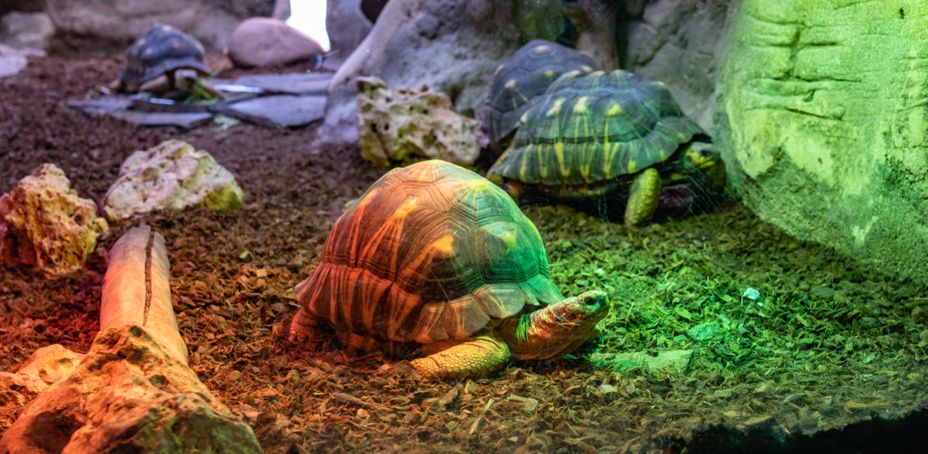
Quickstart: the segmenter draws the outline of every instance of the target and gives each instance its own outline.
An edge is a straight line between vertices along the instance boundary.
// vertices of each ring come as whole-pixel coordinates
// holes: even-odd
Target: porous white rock
[[[124,219],[134,215],[164,209],[178,210],[193,205],[202,205],[209,209],[219,211],[236,209],[243,206],[243,193],[232,174],[216,162],[210,154],[202,150],[196,150],[192,145],[180,140],[168,140],[150,149],[137,151],[128,157],[121,167],[119,177],[106,193],[103,203],[106,216],[112,220]]]

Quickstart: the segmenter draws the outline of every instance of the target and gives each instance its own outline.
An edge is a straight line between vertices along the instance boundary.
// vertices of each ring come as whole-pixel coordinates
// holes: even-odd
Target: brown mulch
[[[866,419],[893,406],[900,412],[926,407],[924,380],[927,369],[923,346],[928,339],[921,288],[877,277],[824,248],[792,240],[739,207],[633,231],[559,206],[526,208],[547,242],[555,281],[571,294],[587,286],[599,286],[620,302],[599,346],[619,351],[627,344],[646,351],[698,347],[672,320],[697,322],[709,317],[686,303],[726,312],[720,329],[740,333],[709,349],[686,377],[595,369],[583,356],[591,347],[569,358],[544,364],[515,364],[491,376],[458,382],[420,383],[375,373],[384,360],[381,356],[348,357],[335,342],[319,339],[307,348],[288,345],[280,337],[296,308],[293,287],[314,269],[329,229],[344,205],[383,173],[360,159],[356,149],[310,149],[317,127],[282,132],[242,123],[227,129],[212,124],[190,131],[138,128],[106,117],[92,117],[67,109],[68,99],[81,98],[119,72],[121,57],[34,58],[24,73],[0,81],[0,193],[6,192],[40,163],[53,162],[64,170],[81,196],[100,200],[127,155],[170,138],[180,138],[206,150],[236,175],[247,196],[245,210],[217,214],[199,208],[144,217],[165,236],[171,261],[172,289],[180,328],[190,350],[192,367],[211,390],[254,427],[260,442],[270,452],[366,451],[469,452],[488,449],[523,452],[617,452],[647,448],[676,452],[693,433],[721,422],[739,427],[778,426],[790,431],[824,429]],[[0,267],[0,371],[14,371],[39,346],[56,343],[85,352],[96,334],[101,280],[106,267],[103,253],[132,222],[116,223],[82,275],[50,281],[27,270]],[[739,294],[748,284],[770,294],[768,307],[742,309]],[[826,313],[843,300],[859,301],[862,308],[843,309],[837,325],[826,325],[813,314]],[[817,350],[831,351],[842,367],[803,356]],[[889,351],[912,351],[909,357],[891,357]]]

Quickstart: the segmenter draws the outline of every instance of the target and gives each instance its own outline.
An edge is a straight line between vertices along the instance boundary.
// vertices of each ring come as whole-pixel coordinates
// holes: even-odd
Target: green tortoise
[[[666,87],[658,82],[643,81],[629,72],[619,70],[611,73],[595,72],[586,75],[576,72],[566,73],[553,83],[522,117],[513,144],[488,171],[488,178],[506,189],[517,201],[529,193],[563,201],[626,200],[624,219],[629,226],[646,224],[656,211],[663,187],[682,184],[693,194],[715,196],[724,187],[725,170],[719,154],[700,127],[684,115]]]
[[[550,278],[545,249],[537,229],[504,191],[475,173],[444,161],[431,160],[392,170],[371,186],[356,205],[346,211],[335,223],[326,242],[323,259],[311,277],[295,288],[301,307],[290,324],[290,341],[302,341],[323,324],[333,328],[342,342],[357,350],[383,349],[388,352],[418,355],[407,364],[423,379],[480,375],[502,367],[512,358],[523,360],[545,360],[568,353],[588,340],[609,309],[605,293],[592,290],[566,300]]]
[[[575,50],[550,41],[542,40],[533,40],[523,46],[501,65],[497,69],[488,89],[486,99],[480,113],[481,121],[493,145],[503,144],[517,128],[519,119],[532,104],[534,100],[544,94],[546,88],[564,73],[575,70],[586,73],[599,69],[599,65],[590,57]]]

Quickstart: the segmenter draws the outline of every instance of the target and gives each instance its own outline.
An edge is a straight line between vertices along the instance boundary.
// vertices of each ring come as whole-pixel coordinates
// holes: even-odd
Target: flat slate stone
[[[285,95],[274,95],[250,99],[233,103],[223,103],[213,107],[213,111],[265,126],[283,128],[298,127],[307,125],[323,118],[326,101],[325,95],[307,95],[303,96]]]
[[[144,112],[127,110],[132,102],[131,98],[126,96],[107,96],[99,98],[86,100],[79,100],[69,101],[69,107],[94,115],[102,114],[141,126],[173,126],[188,129],[204,124],[210,121],[213,115],[211,112],[192,112],[186,113],[156,112]]]
[[[214,84],[227,84],[247,86],[262,89],[268,94],[317,95],[323,95],[334,74],[327,72],[323,73],[268,74],[243,76],[231,81],[215,79]]]
[[[18,50],[4,45],[0,44],[0,78],[12,76],[23,70],[28,65],[27,57],[27,53]]]

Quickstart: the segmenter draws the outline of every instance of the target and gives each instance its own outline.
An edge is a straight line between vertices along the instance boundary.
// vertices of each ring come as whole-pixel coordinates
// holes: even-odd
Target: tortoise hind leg
[[[488,336],[481,336],[472,340],[456,344],[450,347],[421,358],[414,359],[409,363],[421,379],[439,379],[483,375],[504,366],[509,360],[511,356],[508,345],[502,341]]]
[[[295,315],[290,324],[288,340],[292,343],[300,343],[304,342],[311,337],[316,328],[323,326],[325,322],[323,320],[308,313],[304,307],[301,307]]]
[[[632,183],[625,211],[624,220],[626,225],[633,226],[640,226],[648,222],[657,210],[662,184],[661,178],[657,170],[653,168],[648,168],[641,172]]]

